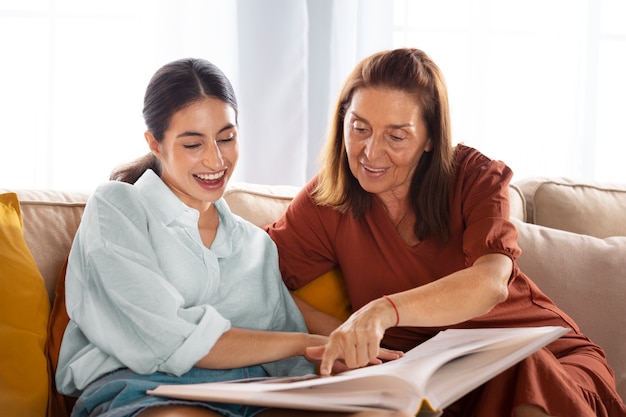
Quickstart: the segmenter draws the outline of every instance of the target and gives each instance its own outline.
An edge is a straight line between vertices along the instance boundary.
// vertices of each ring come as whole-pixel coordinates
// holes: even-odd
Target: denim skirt
[[[224,403],[183,400],[154,396],[146,394],[147,390],[153,389],[162,384],[183,384],[213,382],[268,376],[265,371],[260,365],[242,368],[219,370],[193,368],[185,374],[179,377],[161,373],[142,375],[135,373],[128,369],[121,369],[110,373],[93,382],[82,392],[75,405],[71,417],[131,417],[150,407],[166,405],[191,405],[208,409],[228,417],[252,417],[268,408]]]

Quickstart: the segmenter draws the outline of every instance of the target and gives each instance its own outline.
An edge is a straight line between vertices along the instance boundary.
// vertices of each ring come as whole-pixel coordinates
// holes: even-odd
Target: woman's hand
[[[508,297],[508,283],[513,267],[512,259],[503,254],[493,253],[484,255],[477,259],[472,266],[455,272],[430,283],[382,298],[373,300],[351,315],[348,320],[331,332],[321,358],[320,375],[330,375],[336,362],[340,360],[349,369],[380,363],[380,344],[386,329],[395,326],[408,326],[429,327],[448,326],[466,321],[489,312],[493,308]]]
[[[362,367],[372,364],[380,364],[384,360],[392,360],[402,356],[402,352],[382,349],[380,344],[386,329],[397,324],[397,318],[395,310],[392,304],[383,298],[372,301],[351,315],[349,319],[330,334],[328,342],[324,348],[321,358],[320,375],[329,375],[345,366],[344,370]],[[319,354],[319,350],[307,349],[307,355]],[[336,363],[341,360],[343,366]]]
[[[383,363],[383,362],[397,359],[403,356],[403,351],[392,350],[384,348],[380,348],[375,362],[372,362],[368,365],[375,365]],[[320,365],[323,356],[326,349],[326,345],[322,346],[310,347],[306,349],[305,357],[311,362],[315,364]],[[352,369],[348,367],[342,359],[336,359],[332,365],[331,374],[337,374]]]

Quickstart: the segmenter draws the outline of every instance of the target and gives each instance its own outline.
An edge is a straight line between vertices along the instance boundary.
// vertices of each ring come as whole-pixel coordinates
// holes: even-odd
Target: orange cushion
[[[69,322],[69,317],[66,310],[65,295],[65,277],[67,266],[67,259],[66,259],[58,278],[53,306],[48,325],[48,336],[45,349],[48,362],[48,371],[51,376],[49,387],[48,417],[69,417],[76,400],[76,398],[66,396],[61,394],[57,391],[54,377],[58,363],[61,344],[64,332]]]
[[[352,312],[351,305],[341,270],[334,269],[322,275],[294,292],[297,295],[309,304],[321,311],[344,321],[349,317]]]
[[[48,374],[44,350],[50,306],[49,300],[43,278],[24,239],[19,201],[15,193],[0,194],[0,381],[0,408],[2,415],[28,417],[45,417],[48,398]]]

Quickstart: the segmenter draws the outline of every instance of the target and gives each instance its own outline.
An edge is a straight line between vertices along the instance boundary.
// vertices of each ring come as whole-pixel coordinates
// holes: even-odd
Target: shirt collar
[[[164,224],[169,225],[176,222],[195,232],[194,236],[198,234],[197,239],[200,243],[200,238],[197,230],[199,214],[197,210],[187,206],[174,194],[158,175],[151,170],[147,170],[134,184]],[[219,257],[226,257],[233,251],[232,235],[236,225],[233,214],[224,199],[220,199],[214,203],[219,216],[219,224],[216,236],[211,249]]]
[[[177,197],[154,171],[148,169],[134,184],[153,210],[162,220],[167,225],[178,219],[191,209],[196,213],[196,228],[198,214],[196,210],[188,207]]]

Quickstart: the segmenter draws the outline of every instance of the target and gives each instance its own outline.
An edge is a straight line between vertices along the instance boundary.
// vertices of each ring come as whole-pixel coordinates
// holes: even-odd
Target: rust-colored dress
[[[509,201],[508,186],[513,173],[504,163],[492,160],[470,147],[458,145],[455,152],[455,167],[450,189],[451,237],[445,245],[428,238],[413,247],[407,245],[397,232],[379,200],[372,197],[372,209],[362,218],[354,218],[351,213],[343,214],[332,208],[315,205],[310,196],[315,178],[298,194],[281,219],[266,229],[278,246],[281,272],[288,287],[294,291],[338,265],[342,270],[353,309],[358,309],[373,299],[426,284],[471,265],[480,256],[490,253],[503,253],[515,261],[521,251],[517,244],[517,231],[509,220]],[[570,327],[572,331],[463,398],[446,410],[444,416],[462,416],[499,417],[512,415],[512,409],[519,404],[530,403],[544,407],[549,415],[574,417],[599,416],[626,417],[626,408],[616,392],[614,374],[607,364],[603,350],[582,334],[574,321],[556,306],[514,263],[514,269],[510,279],[508,299],[487,314],[450,327],[459,328],[492,327],[511,327],[557,325]],[[443,328],[400,327],[388,329],[382,342],[384,346],[405,351],[430,338]]]

